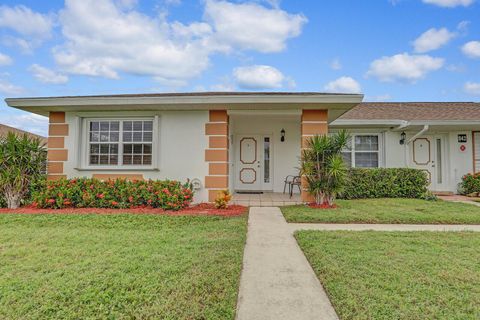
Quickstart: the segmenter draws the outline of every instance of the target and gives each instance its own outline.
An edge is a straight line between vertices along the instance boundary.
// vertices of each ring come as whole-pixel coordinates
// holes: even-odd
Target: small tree
[[[13,133],[8,133],[7,136],[0,138],[0,191],[3,195],[7,203],[7,207],[14,209],[19,207],[22,200],[29,191],[29,186],[34,182],[42,178],[46,160],[46,152],[44,147],[39,139],[29,137],[28,135],[17,135]]]
[[[334,135],[317,135],[310,138],[307,142],[307,148],[303,150],[301,161],[301,173],[306,179],[309,191],[315,198],[316,205],[326,204],[332,206],[337,195],[343,191],[347,176],[347,168],[342,158],[341,151],[346,147],[350,137],[344,130]]]

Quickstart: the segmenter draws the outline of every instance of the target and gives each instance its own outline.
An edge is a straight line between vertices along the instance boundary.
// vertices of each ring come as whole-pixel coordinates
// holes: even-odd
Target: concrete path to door
[[[251,207],[249,217],[247,239],[244,256],[237,308],[237,320],[243,320],[294,319],[298,320],[311,319],[329,320],[338,318],[322,286],[293,236],[293,235],[279,208],[275,207]]]
[[[247,241],[245,249],[237,308],[237,320],[243,320],[294,319],[298,320],[311,319],[329,320],[338,318],[322,286],[297,243],[292,234],[297,230],[338,230],[361,231],[367,230],[382,231],[469,231],[480,232],[480,225],[412,225],[390,224],[331,224],[287,223],[278,207],[251,207],[249,215]]]

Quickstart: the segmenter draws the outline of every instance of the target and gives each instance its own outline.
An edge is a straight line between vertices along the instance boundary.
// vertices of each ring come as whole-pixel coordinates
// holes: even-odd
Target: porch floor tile
[[[291,199],[288,193],[273,193],[269,193],[257,194],[243,194],[234,193],[231,202],[232,204],[248,206],[264,207],[279,206],[302,204],[300,194],[293,194]]]

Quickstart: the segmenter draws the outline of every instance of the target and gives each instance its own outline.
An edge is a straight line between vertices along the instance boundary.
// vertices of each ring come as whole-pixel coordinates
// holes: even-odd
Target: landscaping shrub
[[[480,173],[470,174],[471,173],[464,175],[460,184],[460,193],[467,195],[473,194],[474,195],[478,195],[480,192]]]
[[[357,168],[350,168],[348,175],[348,183],[345,188],[341,197],[345,199],[380,198],[425,198],[429,195],[427,187],[429,183],[426,172],[418,169],[402,168],[371,168],[367,169]]]
[[[0,137],[0,193],[3,197],[0,201],[0,206],[5,204],[10,208],[16,208],[26,201],[26,198],[29,194],[32,187],[32,183],[38,180],[43,179],[46,160],[46,150],[43,144],[39,139],[30,137],[27,135],[18,135],[10,132],[5,136]]]
[[[166,210],[178,210],[189,206],[192,201],[193,193],[189,182],[183,184],[177,181],[171,181],[167,180],[163,181],[156,180],[140,181],[129,181],[121,179],[102,181],[96,179],[82,178],[69,180],[47,181],[46,187],[33,193],[33,204],[39,208],[122,208],[145,207],[162,208]]]
[[[217,193],[217,196],[215,200],[215,208],[220,209],[226,209],[228,208],[228,204],[232,197],[231,193],[227,190],[222,190]]]
[[[307,140],[307,148],[302,150],[301,162],[301,174],[306,178],[308,192],[314,196],[316,205],[323,205],[331,208],[335,199],[344,189],[347,175],[347,168],[342,157],[341,152],[347,145],[349,138],[350,138],[346,131],[342,131],[333,135],[315,135]]]

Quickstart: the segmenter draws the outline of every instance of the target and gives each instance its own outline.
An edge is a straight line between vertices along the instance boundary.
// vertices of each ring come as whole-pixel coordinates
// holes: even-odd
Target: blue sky
[[[181,0],[103,0],[21,1],[3,0],[0,6],[0,98],[13,97],[183,91],[302,91],[363,92],[367,101],[478,101],[480,97],[480,5],[478,0],[375,0],[367,1],[343,0],[315,1],[259,0],[255,1]],[[12,109],[0,102],[0,122],[46,135],[46,119]]]

